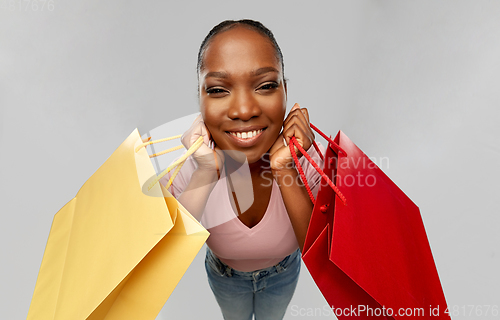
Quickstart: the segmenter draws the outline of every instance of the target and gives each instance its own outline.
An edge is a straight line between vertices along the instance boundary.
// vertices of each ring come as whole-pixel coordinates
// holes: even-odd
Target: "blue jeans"
[[[274,266],[250,272],[243,272],[231,268],[218,259],[207,246],[205,265],[209,284],[220,307],[225,320],[251,320],[254,313],[256,320],[278,320],[283,318],[296,287],[301,265],[301,257],[299,249]]]

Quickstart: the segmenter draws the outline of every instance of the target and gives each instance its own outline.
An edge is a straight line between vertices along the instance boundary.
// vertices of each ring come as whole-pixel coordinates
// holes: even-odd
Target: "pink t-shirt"
[[[200,222],[211,233],[206,243],[216,256],[223,262],[234,269],[246,272],[265,268],[275,265],[298,248],[298,244],[278,186],[273,178],[272,183],[272,190],[270,200],[266,211],[260,222],[251,229],[240,221],[231,206],[226,178],[226,173],[223,169],[221,173],[221,178],[216,184],[209,197]],[[190,156],[176,177],[169,191],[177,198],[188,184],[192,174],[197,168],[196,161]],[[301,157],[299,161],[303,167],[305,175],[315,196],[318,190],[321,177],[305,157]],[[307,152],[322,169],[323,162],[315,149],[311,147]],[[165,185],[169,179],[168,175],[159,181]],[[319,143],[320,150],[324,153],[324,147]]]

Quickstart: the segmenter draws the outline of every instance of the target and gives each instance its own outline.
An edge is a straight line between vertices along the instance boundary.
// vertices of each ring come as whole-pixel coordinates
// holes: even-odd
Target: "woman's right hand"
[[[203,138],[204,142],[201,146],[192,156],[198,164],[198,169],[205,172],[216,173],[222,169],[224,162],[224,156],[222,151],[215,146],[215,152],[218,163],[216,164],[213,150],[209,146],[211,139],[211,135],[202,118],[201,113],[194,121],[189,129],[181,136],[181,141],[187,150],[193,145],[201,135]]]

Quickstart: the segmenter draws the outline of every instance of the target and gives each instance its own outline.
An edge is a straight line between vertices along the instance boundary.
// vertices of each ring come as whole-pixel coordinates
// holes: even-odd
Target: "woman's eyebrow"
[[[219,72],[213,71],[215,72],[209,72],[205,75],[204,79],[211,77],[219,78],[223,78],[225,79],[229,77],[229,75],[225,72]]]
[[[258,76],[267,73],[271,72],[280,73],[278,72],[280,71],[273,67],[264,67],[254,70],[253,69],[250,73],[251,76]],[[227,72],[217,71],[211,71],[213,72],[209,72],[203,77],[206,79],[210,77],[226,79],[230,77],[230,76]]]
[[[273,72],[279,73],[279,72],[276,68],[272,67],[264,67],[256,70],[253,70],[250,74],[253,76],[258,76],[266,73]]]

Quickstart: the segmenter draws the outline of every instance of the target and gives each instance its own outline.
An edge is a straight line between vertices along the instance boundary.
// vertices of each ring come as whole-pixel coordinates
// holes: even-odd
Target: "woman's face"
[[[269,40],[257,32],[240,26],[237,26],[213,37],[204,54],[202,68],[199,75],[200,109],[203,119],[217,146],[223,150],[236,150],[245,154],[249,163],[253,163],[259,160],[271,147],[278,137],[282,127],[286,109],[286,91],[280,62],[276,56],[275,49]]]

